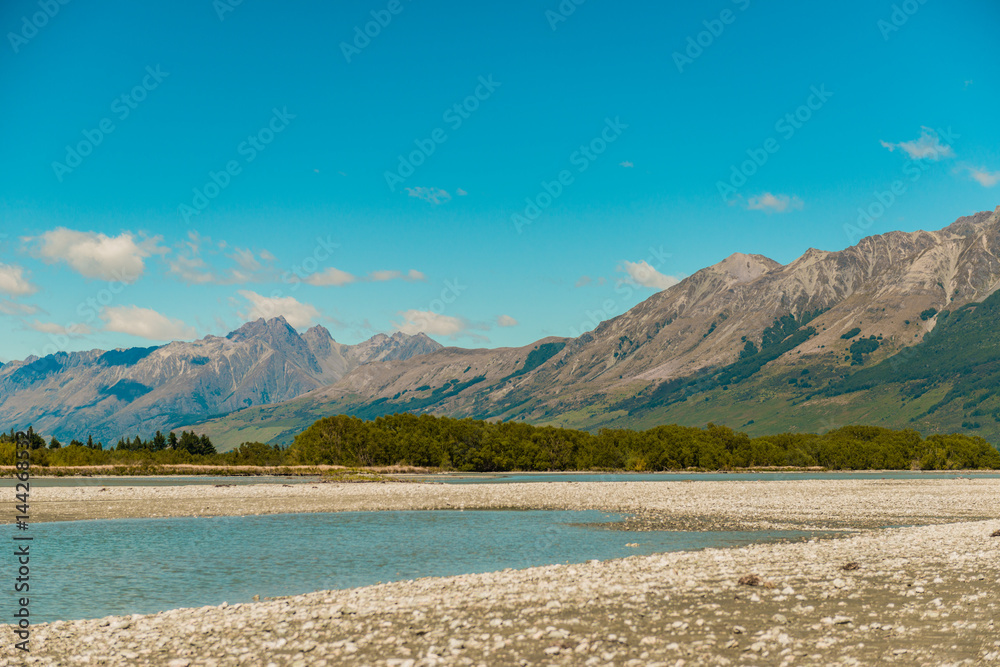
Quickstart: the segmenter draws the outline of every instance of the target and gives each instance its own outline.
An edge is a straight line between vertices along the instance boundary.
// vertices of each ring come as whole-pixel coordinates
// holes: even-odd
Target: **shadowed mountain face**
[[[285,428],[272,441],[286,442],[315,418],[338,412],[368,417],[405,411],[485,418],[495,417],[594,429],[604,426],[646,426],[669,421],[704,425],[707,417],[738,428],[755,419],[747,404],[780,400],[766,409],[781,412],[765,423],[779,428],[818,428],[819,417],[796,423],[797,416],[813,408],[798,406],[821,385],[835,383],[859,370],[919,343],[938,323],[937,313],[984,300],[1000,287],[1000,208],[960,219],[940,231],[895,232],[869,237],[838,253],[811,249],[785,267],[761,255],[735,254],[654,295],[623,314],[574,339],[548,338],[522,348],[487,350],[446,349],[404,361],[360,366],[332,386],[321,388],[285,404],[248,410],[201,426],[204,433],[236,439],[249,422],[281,421]],[[826,422],[865,417],[866,412],[824,412]],[[894,410],[868,419],[891,426]],[[736,422],[726,415],[749,411]]]
[[[160,347],[55,354],[0,366],[0,421],[7,429],[34,426],[36,431],[64,439],[93,437],[107,441],[138,434],[147,437],[155,430],[165,430],[214,415],[290,399],[336,381],[362,364],[389,359],[406,359],[442,348],[424,335],[380,334],[355,346],[338,344],[324,327],[317,326],[300,335],[282,318],[253,321],[224,337],[211,336],[189,343],[176,342]]]

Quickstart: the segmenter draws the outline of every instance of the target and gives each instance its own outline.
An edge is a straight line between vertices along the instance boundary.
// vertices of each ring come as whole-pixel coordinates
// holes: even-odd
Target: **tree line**
[[[752,438],[742,432],[709,423],[705,428],[664,425],[641,431],[626,429],[602,429],[597,433],[521,423],[460,419],[403,413],[366,420],[342,414],[321,419],[297,436],[290,448],[247,441],[230,452],[217,453],[209,438],[186,432],[155,435],[148,440],[120,440],[114,448],[104,449],[102,443],[73,441],[67,446],[54,447],[31,429],[27,433],[33,449],[33,466],[65,466],[199,463],[218,466],[237,465],[260,466],[312,465],[375,466],[407,465],[473,472],[587,470],[663,471],[688,469],[719,470],[760,467],[820,467],[837,470],[891,469],[906,470],[1000,469],[1000,452],[982,437],[959,434],[936,434],[923,438],[915,429],[897,430],[868,426],[847,426],[821,434],[787,433]],[[0,464],[13,466],[15,433],[0,433]]]
[[[193,432],[183,431],[179,437],[174,431],[165,435],[158,430],[150,439],[144,440],[138,436],[131,440],[122,437],[113,447],[106,449],[102,441],[95,442],[92,436],[88,436],[86,443],[74,438],[65,446],[54,436],[48,442],[30,426],[24,433],[32,451],[31,464],[41,466],[61,466],[129,464],[148,459],[152,463],[174,463],[201,462],[214,463],[219,454],[208,436],[199,436]],[[0,462],[9,466],[8,460],[13,458],[17,434],[12,428],[9,433],[0,432]]]
[[[367,421],[341,414],[319,420],[296,438],[286,457],[293,464],[367,466],[402,464],[481,472],[609,469],[641,471],[660,471],[696,468],[711,470],[757,467],[822,467],[839,470],[888,469],[1000,469],[1000,452],[981,437],[959,434],[922,436],[915,430],[896,430],[867,426],[846,426],[823,434],[787,433],[753,438],[729,428],[710,424],[704,428],[664,425],[642,431],[606,428],[596,433],[547,426],[406,414],[398,414]]]

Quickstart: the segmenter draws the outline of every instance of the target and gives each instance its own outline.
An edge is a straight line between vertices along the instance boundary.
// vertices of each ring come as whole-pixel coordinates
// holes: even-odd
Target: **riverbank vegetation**
[[[664,471],[689,469],[728,470],[751,468],[824,468],[834,470],[910,470],[1000,469],[1000,452],[983,438],[958,434],[921,436],[917,431],[851,425],[821,434],[787,433],[754,438],[729,428],[710,424],[704,428],[663,425],[644,431],[608,428],[597,433],[519,423],[400,414],[368,420],[342,415],[322,418],[298,436],[289,449],[250,441],[230,452],[216,453],[207,438],[185,433],[180,438],[166,436],[167,447],[159,448],[157,435],[146,442],[136,438],[130,446],[105,450],[77,442],[54,449],[36,441],[31,461],[34,467],[116,466],[133,474],[164,474],[170,466],[194,464],[220,471],[241,466],[260,466],[269,468],[327,466],[366,467],[402,466],[476,472],[586,470]],[[0,465],[13,465],[15,445],[12,434],[0,434]]]
[[[308,465],[325,464],[370,466],[394,463],[478,472],[610,469],[640,471],[661,471],[694,468],[710,470],[762,467],[821,467],[838,470],[889,469],[1000,469],[1000,453],[985,439],[958,434],[923,437],[916,431],[863,426],[846,426],[821,435],[790,433],[754,438],[725,427],[710,424],[704,428],[663,425],[644,431],[606,429],[596,433],[508,422],[502,423],[421,415],[399,414],[368,421],[341,415],[322,419],[298,436],[287,454],[290,462]]]

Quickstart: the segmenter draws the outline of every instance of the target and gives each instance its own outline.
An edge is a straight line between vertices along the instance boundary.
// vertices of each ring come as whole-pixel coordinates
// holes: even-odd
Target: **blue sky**
[[[1000,75],[995,52],[1000,6],[987,0],[810,3],[731,0],[679,4],[541,0],[483,3],[370,0],[324,3],[209,0],[162,2],[10,0],[0,10],[1,125],[6,129],[0,152],[0,361],[68,350],[137,346],[225,333],[260,315],[284,314],[299,329],[322,323],[342,342],[355,343],[379,332],[424,331],[448,346],[520,346],[547,335],[575,335],[734,252],[760,253],[786,264],[811,246],[834,251],[855,243],[861,233],[942,228],[959,216],[1000,205]],[[878,197],[899,180],[899,195]]]

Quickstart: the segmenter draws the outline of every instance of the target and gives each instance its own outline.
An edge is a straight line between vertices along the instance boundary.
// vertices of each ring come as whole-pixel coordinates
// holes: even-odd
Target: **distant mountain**
[[[335,383],[281,404],[247,409],[197,426],[225,443],[254,438],[286,443],[317,418],[336,412],[366,417],[405,411],[466,417],[511,419],[592,429],[613,426],[648,427],[662,422],[701,425],[710,420],[756,434],[794,429],[820,431],[851,422],[917,428],[923,431],[962,430],[1000,438],[1000,402],[983,385],[966,381],[976,359],[1000,360],[1000,345],[982,337],[956,340],[959,331],[982,331],[996,325],[993,308],[983,308],[976,329],[941,327],[939,340],[952,341],[933,354],[961,354],[964,358],[950,361],[951,376],[919,373],[909,365],[906,377],[883,372],[851,384],[847,378],[897,354],[894,367],[936,338],[928,335],[952,314],[987,300],[1000,286],[1000,209],[962,218],[940,231],[892,232],[866,238],[838,253],[811,249],[786,266],[759,255],[738,253],[702,270],[576,338],[546,338],[526,347],[489,350],[449,348],[407,360],[360,366]]]
[[[33,426],[38,432],[64,439],[89,436],[106,441],[137,435],[148,437],[151,433],[247,407],[288,400],[334,382],[361,365],[384,360],[403,360],[438,350],[442,346],[422,334],[411,336],[399,333],[388,336],[381,334],[354,346],[337,343],[326,329],[317,325],[301,335],[281,317],[248,323],[224,337],[210,336],[191,343],[176,342],[160,347],[55,354],[0,366],[0,425],[7,429]]]

